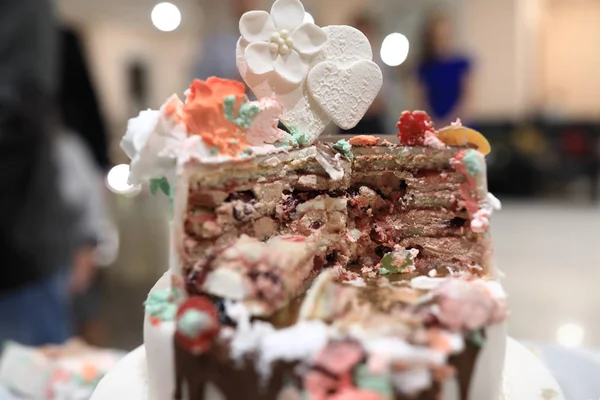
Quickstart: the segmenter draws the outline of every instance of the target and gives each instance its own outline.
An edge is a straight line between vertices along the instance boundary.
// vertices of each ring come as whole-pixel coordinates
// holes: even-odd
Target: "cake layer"
[[[469,150],[454,148],[439,150],[428,148],[394,146],[356,147],[351,161],[340,156],[328,145],[321,144],[306,149],[248,160],[227,166],[227,173],[214,174],[211,166],[198,166],[190,169],[185,182],[189,194],[187,203],[180,213],[183,224],[183,269],[190,272],[207,251],[218,252],[242,234],[264,240],[276,235],[300,235],[313,238],[320,244],[315,259],[318,268],[336,265],[358,264],[370,268],[377,267],[383,256],[396,246],[418,250],[410,269],[397,272],[410,274],[416,271],[423,273],[446,274],[463,271],[483,273],[490,268],[489,241],[484,233],[471,228],[474,201],[485,202],[485,165],[474,164],[479,173],[473,178],[467,174],[460,161]],[[326,178],[327,171],[340,167],[344,173],[336,179]],[[474,158],[476,164],[484,161]]]

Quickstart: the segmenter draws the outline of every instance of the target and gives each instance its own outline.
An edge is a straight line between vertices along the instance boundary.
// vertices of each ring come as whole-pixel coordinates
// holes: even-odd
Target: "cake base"
[[[499,400],[565,400],[560,388],[552,376],[539,359],[526,348],[514,340],[509,338],[507,344],[502,393]],[[115,368],[101,380],[93,395],[91,400],[112,400],[117,399],[140,400],[148,400],[145,347],[141,346],[124,357]]]

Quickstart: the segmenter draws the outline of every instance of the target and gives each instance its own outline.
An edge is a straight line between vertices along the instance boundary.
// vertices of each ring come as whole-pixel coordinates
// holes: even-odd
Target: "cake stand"
[[[507,342],[507,347],[503,380],[503,389],[500,400],[565,400],[560,388],[550,373],[539,359],[525,347],[510,337]],[[112,400],[116,399],[139,400],[148,400],[145,352],[144,346],[140,346],[125,357],[117,364],[113,370],[102,379],[92,396],[91,400]]]

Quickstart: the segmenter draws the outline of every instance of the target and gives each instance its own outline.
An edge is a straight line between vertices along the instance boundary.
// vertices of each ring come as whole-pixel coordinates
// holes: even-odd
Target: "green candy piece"
[[[352,146],[349,142],[348,140],[342,139],[341,139],[332,146],[333,148],[349,159],[353,159],[355,157],[354,156],[351,150],[352,150]]]
[[[309,144],[310,140],[308,136],[304,133],[301,133],[298,129],[298,128],[294,126],[293,126],[288,127],[288,128],[290,132],[289,136],[293,145],[293,147],[298,147]]]
[[[385,399],[393,399],[394,393],[391,378],[388,374],[377,375],[371,373],[366,364],[361,364],[355,368],[354,374],[357,388],[373,391],[378,393]]]
[[[483,346],[485,342],[485,337],[482,330],[472,331],[467,337],[468,342],[469,341],[477,347],[479,348],[483,347]]]
[[[176,291],[172,289],[163,289],[154,291],[149,294],[147,299],[144,303],[147,314],[163,322],[172,321],[174,320],[178,309],[177,302],[178,297]]]
[[[479,177],[483,173],[484,169],[481,156],[479,152],[475,150],[467,150],[463,158],[463,162],[466,168],[468,174],[475,178]]]
[[[202,331],[202,327],[208,325],[206,324],[211,322],[206,320],[211,318],[207,314],[197,310],[186,310],[183,314],[178,320],[177,325],[179,333],[180,332],[187,337],[193,339],[197,337]]]
[[[414,262],[411,255],[405,250],[406,255],[406,259],[400,266],[394,265],[394,260],[393,253],[389,253],[385,254],[381,261],[381,266],[379,270],[379,275],[386,275],[390,274],[403,273],[407,267],[414,265]]]

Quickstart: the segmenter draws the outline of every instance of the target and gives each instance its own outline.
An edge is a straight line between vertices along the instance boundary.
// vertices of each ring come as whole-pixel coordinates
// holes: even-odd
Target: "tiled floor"
[[[503,282],[508,293],[512,313],[509,324],[509,332],[514,338],[542,341],[552,341],[556,339],[557,331],[562,324],[577,324],[585,330],[584,345],[600,347],[600,207],[579,207],[534,203],[525,204],[505,202],[503,210],[493,218],[493,231],[497,264],[506,275]]]
[[[497,265],[505,273],[504,284],[508,293],[512,313],[509,325],[509,333],[518,340],[555,341],[558,329],[565,324],[576,324],[583,328],[585,334],[583,345],[600,347],[600,207],[583,207],[555,204],[513,202],[505,201],[503,210],[494,216],[493,229]],[[148,290],[166,268],[167,229],[166,214],[166,206],[162,199],[143,195],[134,199],[120,198],[115,204],[121,230],[121,254],[116,264],[105,272],[104,305],[111,328],[112,345],[131,349],[142,342],[142,303]]]

